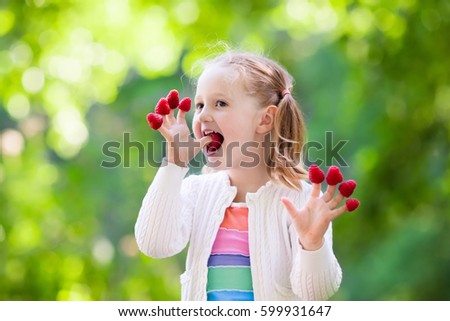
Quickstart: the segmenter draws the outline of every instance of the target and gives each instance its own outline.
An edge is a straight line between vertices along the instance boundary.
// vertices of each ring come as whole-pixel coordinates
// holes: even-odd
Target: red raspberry
[[[316,165],[314,164],[309,167],[309,179],[312,183],[319,184],[323,181],[325,177],[323,171]]]
[[[354,180],[349,180],[340,184],[338,190],[339,188],[340,193],[345,197],[347,197],[351,196],[357,184],[356,183]]]
[[[349,212],[351,212],[357,209],[360,204],[360,202],[356,199],[347,199],[345,203],[346,207]]]
[[[343,177],[338,167],[336,166],[331,166],[328,171],[327,174],[326,178],[327,184],[332,186],[337,184],[343,181]]]
[[[147,116],[147,120],[151,128],[155,129],[155,130],[159,129],[162,125],[163,121],[163,116],[153,113],[149,113]]]
[[[191,99],[188,97],[186,97],[182,99],[179,104],[178,107],[180,110],[187,112],[190,110],[191,104]]]
[[[161,98],[157,104],[154,112],[160,115],[166,115],[170,113],[170,109],[169,104],[166,98]]]
[[[211,137],[212,141],[206,145],[206,151],[208,155],[211,155],[218,151],[218,150],[221,146],[224,140],[223,136],[219,133],[212,133],[208,135]]]
[[[179,94],[177,90],[171,90],[168,95],[167,98],[168,103],[170,108],[172,109],[176,109],[178,107],[179,103]]]

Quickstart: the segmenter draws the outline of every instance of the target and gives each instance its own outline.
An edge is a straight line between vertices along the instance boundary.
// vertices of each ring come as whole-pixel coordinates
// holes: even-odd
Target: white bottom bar
[[[343,301],[297,302],[190,302],[167,301],[161,302],[131,301],[71,302],[27,301],[2,301],[0,305],[0,320],[19,320],[72,321],[106,320],[110,321],[119,320],[137,320],[141,319],[174,320],[222,319],[243,320],[263,320],[275,318],[287,320],[315,320],[358,321],[403,320],[407,319],[422,320],[450,320],[450,301],[416,301],[412,302],[408,301],[397,302],[391,301],[361,301],[353,302]]]

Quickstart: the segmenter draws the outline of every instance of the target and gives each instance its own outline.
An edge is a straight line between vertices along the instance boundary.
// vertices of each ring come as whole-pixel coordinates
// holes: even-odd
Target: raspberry
[[[176,109],[178,107],[179,103],[179,94],[177,90],[171,90],[168,95],[167,98],[168,103],[170,108],[172,109]]]
[[[208,154],[210,154],[216,152],[221,146],[224,140],[223,136],[219,133],[212,133],[208,135],[211,137],[212,141],[206,145],[206,150]]]
[[[179,103],[178,108],[183,111],[188,112],[190,110],[191,104],[191,99],[188,97],[184,97]]]
[[[340,184],[338,190],[339,188],[340,193],[345,197],[347,197],[351,196],[357,184],[356,183],[354,180],[349,180]]]
[[[157,104],[155,108],[155,113],[162,115],[166,115],[170,113],[170,109],[169,104],[166,98],[161,98]]]
[[[337,184],[343,181],[343,177],[338,167],[336,166],[331,166],[328,171],[327,174],[326,178],[327,184],[332,186]]]
[[[314,164],[309,167],[309,179],[312,183],[319,184],[323,181],[325,177],[323,171],[316,165]]]
[[[345,204],[348,211],[351,212],[357,209],[360,204],[360,202],[356,199],[349,199],[347,200],[346,200]]]
[[[163,121],[163,116],[153,113],[149,113],[147,116],[147,120],[151,128],[155,129],[155,130],[159,129],[162,125]]]

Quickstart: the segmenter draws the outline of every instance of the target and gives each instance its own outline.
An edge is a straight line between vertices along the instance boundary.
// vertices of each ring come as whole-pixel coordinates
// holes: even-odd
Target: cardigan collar
[[[262,196],[266,193],[272,191],[278,187],[279,189],[279,184],[277,184],[271,180],[269,180],[255,192],[251,193],[247,193],[246,197],[246,201],[251,200],[249,201],[253,201],[256,200]],[[229,176],[227,172],[224,170],[222,170],[212,174],[217,176],[220,177],[221,184],[225,185],[227,189],[233,190],[236,194],[237,189],[236,187],[231,185],[231,181]]]

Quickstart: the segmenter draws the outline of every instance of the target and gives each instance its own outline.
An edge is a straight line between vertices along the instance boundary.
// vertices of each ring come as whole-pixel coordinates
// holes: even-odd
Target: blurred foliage
[[[331,0],[235,1],[51,0],[1,0],[0,5],[0,300],[179,300],[179,275],[183,271],[185,253],[169,259],[155,260],[139,254],[134,239],[134,225],[142,199],[157,167],[148,162],[161,160],[161,137],[147,126],[145,116],[159,98],[173,88],[178,88],[183,96],[194,93],[189,78],[194,62],[210,53],[211,44],[223,41],[241,48],[266,53],[286,66],[296,80],[295,91],[307,119],[310,140],[325,143],[325,131],[333,132],[334,145],[340,140],[349,140],[340,152],[349,166],[344,169],[345,175],[359,181],[356,196],[363,202],[360,209],[337,220],[334,225],[334,247],[344,271],[343,283],[334,300],[450,300],[450,294],[450,75],[450,2],[434,0]],[[101,167],[102,161],[112,162],[104,153],[103,146],[112,141],[121,142],[115,150],[120,155],[121,165],[110,168]],[[324,167],[335,161],[325,150],[318,150],[309,157],[325,159]]]

